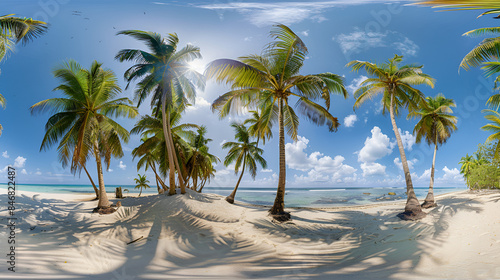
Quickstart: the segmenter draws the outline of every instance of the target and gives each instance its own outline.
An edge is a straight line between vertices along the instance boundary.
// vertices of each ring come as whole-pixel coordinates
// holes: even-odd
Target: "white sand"
[[[121,199],[123,206],[116,213],[102,216],[90,213],[97,201],[78,201],[86,196],[21,192],[17,198],[19,228],[16,233],[16,273],[8,272],[6,263],[7,243],[7,230],[0,231],[0,279],[162,279],[166,278],[185,279],[239,279],[243,278],[288,279],[424,279],[447,278],[457,279],[500,278],[500,192],[478,193],[459,192],[438,197],[438,207],[427,211],[429,215],[419,222],[400,221],[396,216],[405,206],[401,202],[370,206],[329,209],[289,209],[294,220],[283,224],[273,223],[267,215],[267,209],[243,204],[230,205],[219,195],[190,193],[184,195],[131,198]],[[0,194],[0,221],[5,227],[7,216],[5,194]],[[126,245],[130,241],[143,237],[139,241]]]

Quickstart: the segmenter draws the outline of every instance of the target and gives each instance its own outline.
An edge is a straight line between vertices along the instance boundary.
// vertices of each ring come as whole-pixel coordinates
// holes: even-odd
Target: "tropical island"
[[[183,33],[161,27],[152,31],[117,22],[102,48],[114,54],[84,60],[68,58],[54,62],[49,73],[39,73],[45,82],[36,89],[44,94],[29,94],[29,110],[23,113],[41,127],[28,141],[44,156],[52,159],[52,171],[28,167],[26,157],[9,158],[25,140],[16,140],[11,120],[2,121],[2,139],[9,148],[1,156],[11,162],[0,172],[6,176],[0,197],[0,220],[6,229],[0,233],[0,250],[6,257],[0,270],[7,279],[155,279],[159,278],[298,279],[465,279],[500,278],[498,267],[500,222],[496,219],[500,197],[500,94],[496,92],[500,68],[499,37],[485,38],[461,57],[451,57],[467,80],[467,71],[477,71],[486,80],[488,94],[463,97],[462,93],[440,92],[429,94],[447,75],[415,61],[416,44],[396,31],[379,32],[369,31],[372,21],[365,24],[366,30],[334,36],[346,60],[342,67],[326,67],[316,60],[307,38],[316,31],[294,28],[302,19],[281,18],[278,5],[247,2],[240,14],[248,16],[253,6],[274,11],[286,24],[253,19],[266,43],[248,53],[226,56],[210,54],[211,60],[200,64],[203,48],[182,40]],[[56,2],[37,12],[33,18],[9,14],[0,17],[0,61],[6,61],[0,77],[23,69],[7,64],[19,57],[14,48],[38,53],[32,48],[58,30],[64,34],[63,18],[80,19],[80,27],[96,33],[85,38],[99,38],[100,24],[81,25],[90,21],[86,5]],[[438,17],[481,10],[480,19],[500,13],[500,5],[492,1],[416,1],[417,8],[429,10],[428,6],[459,11],[442,13]],[[337,143],[336,135],[348,132],[363,116],[366,139],[361,148],[347,135],[341,149],[354,149],[352,159],[322,151]],[[322,22],[320,8],[338,7],[336,2],[306,3],[290,2],[288,13],[305,6],[312,19]],[[155,2],[154,7],[216,11],[239,9],[237,4],[187,6]],[[391,45],[394,54],[364,59],[377,40],[398,37]],[[381,27],[402,12],[392,4],[371,13]],[[466,36],[496,36],[500,27],[482,27],[464,31]],[[9,93],[9,87],[0,94],[0,105],[8,109],[23,97]],[[458,156],[454,139],[467,133],[472,149]],[[156,9],[139,12],[133,8],[126,11],[145,18]],[[310,139],[322,143],[316,152],[307,149]],[[394,149],[393,172],[385,162]],[[0,80],[0,87],[14,83],[12,77]],[[96,43],[80,41],[77,48],[87,48]],[[370,110],[378,116],[375,122],[369,124]],[[217,135],[223,127],[232,137]],[[201,106],[211,113],[196,115]],[[345,75],[357,75],[350,84]],[[474,135],[487,132],[484,141]],[[22,93],[27,85],[15,84]],[[456,158],[454,166],[442,164]],[[206,100],[205,90],[215,96]],[[243,39],[250,44],[252,36]],[[217,48],[230,47],[222,43]]]

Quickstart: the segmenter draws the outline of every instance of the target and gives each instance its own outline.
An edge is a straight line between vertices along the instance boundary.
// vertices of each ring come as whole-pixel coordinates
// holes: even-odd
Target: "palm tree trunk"
[[[284,130],[283,109],[283,99],[279,97],[279,175],[277,192],[275,200],[273,206],[270,211],[270,215],[280,215],[280,217],[275,217],[282,221],[287,221],[290,217],[288,213],[284,213],[284,200],[286,177],[285,140]]]
[[[422,208],[430,208],[438,206],[436,205],[433,190],[434,181],[435,167],[435,162],[437,150],[437,134],[436,136],[436,140],[434,152],[432,165],[431,170],[431,175],[429,189],[428,193],[423,204],[422,203]]]
[[[99,148],[98,143],[99,142],[95,141],[94,146],[94,151],[96,159],[97,167],[98,178],[99,188],[99,199],[97,208],[105,208],[109,207],[110,204],[106,193],[105,188],[103,177],[102,165]]]
[[[138,196],[139,197],[140,197],[142,193],[142,187],[140,188],[140,192]]]
[[[96,195],[96,199],[99,199],[99,193],[98,189],[95,184],[90,175],[85,166],[83,166],[83,168],[87,175],[92,185]]]
[[[151,168],[155,174],[157,180],[161,185],[164,192],[168,191],[168,189],[163,181],[159,175],[157,174],[155,166],[153,166],[150,162],[149,164]]]
[[[167,124],[169,123],[170,119],[166,111],[166,97],[164,96],[162,104],[162,115],[163,129],[168,157],[169,165],[169,195],[173,195],[176,194],[175,183],[175,173],[172,152],[170,144],[169,146],[168,135],[168,128]]]
[[[167,123],[168,131],[167,131],[169,138],[169,143],[173,152],[173,156],[175,168],[177,170],[178,178],[179,183],[181,191],[181,194],[185,194],[186,190],[185,189],[185,185],[181,170],[179,164],[177,156],[175,147],[173,143],[173,139],[171,131],[170,122]]]
[[[230,195],[226,197],[226,201],[232,204],[234,203],[234,199],[239,185],[243,176],[245,170],[246,160],[246,154],[244,158],[244,163],[242,167],[242,171],[240,176],[234,189]]]
[[[155,176],[155,179],[157,187],[158,194],[161,194],[162,189],[161,189],[159,184],[158,177]]]
[[[414,191],[410,173],[402,141],[396,124],[394,112],[394,94],[395,93],[391,92],[390,113],[391,121],[392,125],[396,138],[400,154],[401,160],[403,167],[407,189],[407,200],[404,212],[398,215],[401,219],[408,220],[416,220],[425,217],[426,213],[423,212],[419,202]]]

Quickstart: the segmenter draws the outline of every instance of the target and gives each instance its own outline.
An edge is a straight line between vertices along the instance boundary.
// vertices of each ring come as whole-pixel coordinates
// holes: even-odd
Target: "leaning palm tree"
[[[10,14],[8,15],[0,16],[0,61],[4,58],[8,51],[12,50],[14,43],[23,42],[21,43],[25,44],[29,42],[45,33],[47,29],[47,25],[45,22],[31,19],[29,18],[24,18],[14,17],[14,14]]]
[[[139,156],[139,159],[137,165],[137,169],[138,171],[144,167],[146,172],[149,168],[155,173],[155,179],[157,186],[158,193],[161,194],[168,190],[163,180],[158,174],[156,166],[159,161],[158,151],[158,147],[159,142],[155,138],[154,136],[150,137],[144,135],[141,139],[141,145],[133,149],[132,154],[134,159]]]
[[[177,158],[171,132],[169,117],[172,110],[184,106],[189,102],[194,103],[197,87],[203,89],[205,84],[204,77],[190,67],[189,62],[202,57],[199,48],[189,45],[177,51],[178,38],[176,34],[169,34],[164,38],[158,33],[135,30],[118,31],[118,35],[127,35],[146,43],[149,52],[136,49],[121,49],[115,57],[119,62],[132,61],[136,63],[125,72],[124,76],[129,86],[132,81],[142,79],[136,84],[135,98],[138,102],[138,107],[152,92],[151,107],[161,107],[163,119],[163,130],[170,168],[170,195],[175,194],[175,171],[177,171],[179,183],[181,188],[181,193],[185,193],[185,185]]]
[[[469,178],[470,172],[473,167],[473,161],[474,159],[472,155],[469,156],[467,153],[466,156],[461,158],[460,162],[458,163],[461,165],[460,172],[462,174],[466,180],[466,184],[470,189],[471,187],[469,183]]]
[[[417,4],[423,5],[432,6],[436,8],[440,8],[460,10],[470,10],[487,9],[488,11],[481,13],[479,17],[484,15],[495,14],[500,14],[500,3],[496,0],[420,0]],[[495,18],[500,18],[500,16],[496,16]]]
[[[422,206],[424,208],[429,208],[437,206],[435,202],[433,190],[435,167],[435,163],[438,146],[444,144],[448,139],[453,131],[456,130],[457,117],[450,114],[452,113],[451,107],[456,107],[455,102],[451,99],[446,99],[443,94],[438,94],[435,98],[427,97],[425,102],[420,110],[414,113],[415,116],[420,118],[413,131],[416,136],[416,143],[420,143],[424,137],[428,145],[434,145],[434,154],[432,163],[429,190]]]
[[[293,99],[297,100],[295,105],[309,120],[318,125],[327,125],[331,131],[336,131],[339,124],[338,120],[328,112],[330,101],[330,94],[338,93],[347,98],[348,94],[344,86],[342,77],[331,73],[324,73],[313,75],[302,75],[298,73],[302,67],[308,51],[304,43],[291,29],[284,25],[275,25],[271,30],[270,34],[275,40],[266,47],[261,55],[252,55],[241,57],[237,60],[227,59],[219,59],[211,62],[207,67],[205,73],[208,78],[215,78],[218,83],[226,82],[232,89],[215,100],[212,105],[212,109],[218,111],[221,118],[225,117],[231,112],[240,112],[245,109],[258,109],[263,113],[261,121],[267,125],[277,120],[279,131],[279,175],[277,192],[273,207],[270,212],[277,220],[288,220],[290,215],[284,211],[284,202],[286,175],[285,144],[285,128],[292,139],[296,141],[299,119],[290,103]],[[313,101],[324,99],[326,108]]]
[[[487,142],[497,141],[497,144],[495,148],[494,158],[499,160],[500,156],[500,113],[496,111],[492,110],[487,110],[487,109],[482,111],[483,113],[487,113],[488,114],[484,117],[491,122],[480,129],[493,133],[486,139],[486,143]]]
[[[434,81],[430,76],[422,73],[422,66],[409,65],[399,66],[402,61],[402,56],[396,55],[386,63],[378,64],[356,60],[350,62],[346,65],[352,67],[353,71],[358,71],[363,68],[371,77],[361,83],[361,87],[354,93],[356,100],[353,108],[359,108],[363,103],[377,95],[382,93],[383,111],[384,114],[388,108],[390,114],[390,118],[397,142],[403,167],[407,189],[407,200],[404,213],[399,215],[400,218],[413,220],[423,218],[425,215],[415,194],[401,137],[396,124],[395,116],[400,114],[401,109],[407,108],[410,113],[419,109],[419,105],[425,101],[423,93],[411,86],[425,84],[433,87]]]
[[[235,162],[235,174],[237,174],[241,165],[241,173],[234,189],[230,195],[226,197],[226,201],[233,204],[236,193],[246,168],[254,179],[257,173],[257,162],[264,168],[267,168],[267,163],[262,156],[263,150],[257,147],[257,142],[252,142],[250,134],[246,127],[242,124],[234,123],[234,121],[231,125],[235,130],[235,138],[238,142],[227,142],[222,145],[222,149],[230,149],[224,161],[224,165],[227,166]]]
[[[131,106],[132,102],[127,98],[116,98],[121,92],[114,74],[111,70],[103,69],[100,62],[94,61],[89,70],[83,68],[76,62],[71,60],[54,70],[53,75],[62,82],[54,90],[59,90],[66,96],[62,98],[52,98],[37,103],[30,107],[31,113],[50,112],[54,113],[46,123],[46,133],[42,141],[40,150],[45,150],[59,142],[58,149],[59,157],[64,165],[70,164],[73,174],[85,165],[89,157],[93,155],[96,161],[99,186],[99,196],[98,209],[107,208],[109,204],[105,189],[102,164],[102,157],[108,169],[111,157],[119,157],[123,156],[121,141],[127,142],[129,138],[129,132],[110,117],[123,117],[134,118],[138,113],[136,108]]]
[[[146,175],[145,174],[143,175],[138,174],[138,178],[136,178],[134,179],[136,184],[135,188],[138,189],[140,189],[140,192],[138,196],[140,197],[142,193],[142,189],[145,188],[150,188],[149,184],[148,186],[149,180],[146,179]]]

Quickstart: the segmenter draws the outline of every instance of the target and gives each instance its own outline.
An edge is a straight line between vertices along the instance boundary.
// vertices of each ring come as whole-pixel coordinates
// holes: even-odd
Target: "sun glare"
[[[189,63],[191,69],[196,71],[202,74],[204,72],[205,68],[206,65],[205,65],[204,61],[200,59],[197,59],[190,62]]]

